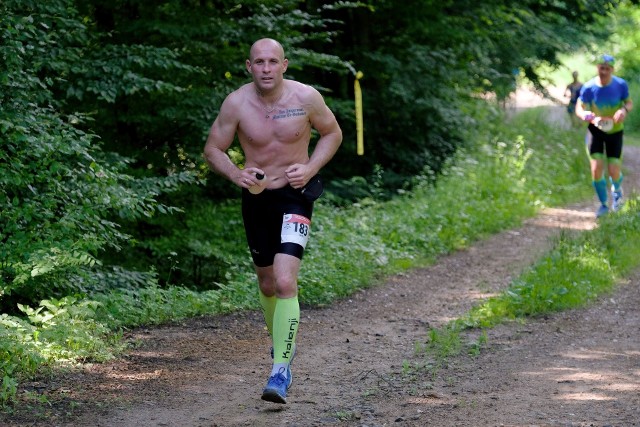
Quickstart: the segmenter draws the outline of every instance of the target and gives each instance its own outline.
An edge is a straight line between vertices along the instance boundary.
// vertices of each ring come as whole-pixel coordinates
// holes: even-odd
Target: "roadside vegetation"
[[[427,345],[417,347],[418,351],[424,352],[427,359],[426,366],[438,367],[449,357],[456,356],[465,351],[470,355],[476,355],[487,342],[486,330],[502,323],[511,321],[526,322],[526,318],[539,316],[563,310],[582,307],[612,292],[632,272],[640,266],[640,199],[635,195],[620,212],[599,220],[599,225],[595,229],[578,234],[572,233],[562,233],[555,243],[554,248],[519,277],[514,280],[508,288],[471,309],[468,313],[440,328],[430,329]],[[476,332],[467,334],[471,329]]]

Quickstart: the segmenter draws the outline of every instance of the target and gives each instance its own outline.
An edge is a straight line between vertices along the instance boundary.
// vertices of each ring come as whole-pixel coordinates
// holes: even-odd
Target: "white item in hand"
[[[258,183],[248,188],[249,192],[256,195],[260,193],[265,189],[266,181],[266,175],[257,173],[256,174],[255,176],[258,181]]]
[[[614,124],[613,118],[598,117],[593,121],[594,125],[604,132],[608,132],[609,131],[613,128]]]

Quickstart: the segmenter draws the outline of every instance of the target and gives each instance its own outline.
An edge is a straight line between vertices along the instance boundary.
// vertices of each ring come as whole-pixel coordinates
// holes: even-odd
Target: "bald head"
[[[269,51],[277,54],[280,60],[284,60],[284,49],[281,44],[277,41],[273,39],[269,38],[264,38],[256,41],[251,47],[249,55],[249,60],[252,62],[259,52]]]

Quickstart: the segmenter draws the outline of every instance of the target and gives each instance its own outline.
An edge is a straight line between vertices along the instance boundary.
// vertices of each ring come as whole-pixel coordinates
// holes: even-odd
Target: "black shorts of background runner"
[[[599,129],[594,124],[589,124],[587,138],[587,148],[590,156],[597,154],[606,154],[606,158],[613,158],[620,159],[622,154],[623,138],[623,131],[621,131],[611,134],[606,133]]]
[[[299,189],[295,189],[288,185],[282,188],[271,190],[267,189],[256,195],[252,194],[245,188],[242,192],[242,213],[247,240],[254,264],[259,267],[265,267],[273,264],[276,253],[283,253],[302,259],[304,250],[300,244],[287,242],[281,244],[281,232],[284,214],[295,214],[303,216],[311,220],[314,203]]]

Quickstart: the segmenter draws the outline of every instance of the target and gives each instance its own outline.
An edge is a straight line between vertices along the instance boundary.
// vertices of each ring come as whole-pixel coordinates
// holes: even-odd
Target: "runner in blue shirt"
[[[633,103],[630,97],[628,86],[625,80],[613,74],[615,60],[612,56],[604,54],[598,58],[597,67],[598,75],[584,84],[581,89],[576,108],[576,115],[581,119],[589,123],[585,141],[590,161],[593,186],[601,204],[596,213],[596,218],[609,213],[607,182],[604,175],[606,157],[612,195],[612,208],[615,212],[621,207],[622,199],[622,189],[621,185],[623,177],[621,170],[624,120],[633,107]]]

